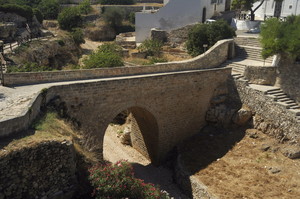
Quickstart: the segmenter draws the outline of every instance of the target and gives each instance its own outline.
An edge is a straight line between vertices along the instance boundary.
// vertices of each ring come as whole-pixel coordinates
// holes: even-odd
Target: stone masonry
[[[38,143],[30,143],[26,146],[11,150],[0,150],[0,199],[12,199],[51,198],[63,198],[67,199],[71,197],[77,185],[77,180],[75,175],[76,167],[74,149],[70,140],[45,140]]]
[[[84,133],[91,147],[99,149],[100,154],[102,151],[103,139],[106,128],[116,115],[125,110],[129,109],[132,113],[141,132],[150,158],[153,163],[159,163],[165,156],[176,144],[198,132],[206,124],[205,117],[206,113],[215,90],[221,85],[226,83],[231,71],[230,69],[214,69],[210,70],[203,70],[156,75],[149,76],[142,78],[135,77],[113,80],[104,80],[88,83],[82,83],[65,85],[50,87],[47,92],[46,97],[46,102],[54,98],[59,98],[60,106],[65,106],[65,110],[68,116],[72,118]]]

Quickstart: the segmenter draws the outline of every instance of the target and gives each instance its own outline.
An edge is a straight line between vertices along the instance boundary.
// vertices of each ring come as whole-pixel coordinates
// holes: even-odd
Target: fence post
[[[4,77],[3,66],[5,63],[4,57],[3,56],[1,52],[0,55],[0,63],[1,77],[1,84],[3,87],[5,83],[4,82]]]

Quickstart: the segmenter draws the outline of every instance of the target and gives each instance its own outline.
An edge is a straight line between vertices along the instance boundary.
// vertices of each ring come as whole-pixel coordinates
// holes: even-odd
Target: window
[[[211,4],[213,4],[217,3],[217,0],[211,0]]]

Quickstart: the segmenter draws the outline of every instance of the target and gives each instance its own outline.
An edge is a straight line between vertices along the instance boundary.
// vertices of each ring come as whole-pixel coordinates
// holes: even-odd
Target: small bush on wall
[[[198,24],[193,27],[189,32],[188,35],[188,39],[186,43],[186,46],[189,54],[193,56],[196,56],[203,53],[205,49],[209,48],[215,44],[219,40],[232,38],[236,35],[234,29],[227,24],[224,20],[219,20],[210,24]]]

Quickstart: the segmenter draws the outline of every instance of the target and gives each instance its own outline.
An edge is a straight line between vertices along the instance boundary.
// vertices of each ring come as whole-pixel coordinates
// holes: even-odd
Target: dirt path
[[[120,127],[115,125],[110,125],[107,129],[105,134],[104,143],[104,158],[111,162],[115,162],[122,159],[127,160],[133,163],[133,165],[136,177],[142,179],[146,182],[155,184],[159,185],[161,189],[166,190],[170,195],[172,197],[176,199],[186,199],[189,198],[182,194],[180,190],[174,182],[173,183],[172,173],[170,170],[163,167],[162,166],[158,167],[152,166],[149,160],[148,160],[138,152],[131,147],[130,146],[126,146],[120,143],[119,139],[116,133]]]
[[[83,44],[81,44],[81,48],[84,50],[89,51],[93,51],[97,49],[98,47],[99,46],[103,44],[103,42],[92,41],[87,39],[85,39],[85,43]]]

